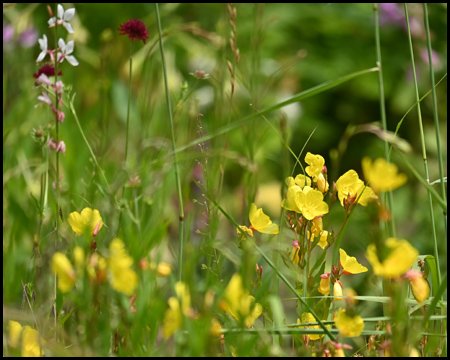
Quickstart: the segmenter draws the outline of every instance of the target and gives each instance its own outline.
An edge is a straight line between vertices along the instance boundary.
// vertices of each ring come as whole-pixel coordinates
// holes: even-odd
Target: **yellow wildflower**
[[[318,291],[324,295],[329,295],[330,293],[330,278],[329,280],[330,274],[325,274],[321,276],[321,278],[320,283]],[[327,275],[329,276],[326,276]]]
[[[302,323],[316,323],[317,321],[311,313],[303,313],[301,317],[301,321],[300,323],[300,319],[296,319],[298,324]],[[307,336],[312,340],[318,340],[324,337],[325,334],[308,334]],[[302,326],[299,328],[302,328],[321,329],[321,325],[313,325],[309,326]],[[330,325],[326,325],[327,328],[331,328]],[[323,320],[321,321],[325,321],[327,320]]]
[[[90,279],[95,283],[99,284],[105,281],[107,277],[106,270],[107,272],[107,262],[105,258],[101,256],[97,253],[93,253],[89,258],[87,266],[87,272]]]
[[[317,181],[317,186],[320,192],[321,191],[323,193],[327,192],[329,189],[329,185],[328,181],[327,181],[322,173],[320,174],[319,175]]]
[[[241,235],[242,234],[240,230],[239,229],[239,228],[241,229],[249,235],[253,237],[253,230],[250,228],[245,227],[247,226],[240,226],[237,229],[237,234]]]
[[[175,331],[181,328],[183,320],[183,315],[188,317],[192,317],[191,303],[190,298],[190,294],[187,286],[182,282],[176,282],[175,287],[176,297],[171,297],[168,299],[169,309],[166,311],[163,323],[163,336],[167,338],[171,337]]]
[[[299,207],[298,203],[298,199],[302,190],[299,186],[294,185],[294,186],[289,187],[288,190],[286,194],[286,199],[282,200],[281,206],[288,210],[298,212],[296,213],[301,213],[301,209]]]
[[[296,176],[295,179],[292,177],[287,177],[285,181],[289,188],[293,186],[297,186],[301,188],[299,189],[303,189],[305,185],[310,186],[311,186],[311,179],[302,174],[300,174]]]
[[[84,208],[80,214],[76,211],[69,214],[68,221],[73,231],[79,235],[83,235],[86,228],[90,231],[88,233],[92,235],[95,229],[99,222],[100,223],[98,230],[100,230],[103,225],[102,219],[98,210],[93,210],[90,208]]]
[[[129,296],[132,296],[137,286],[138,278],[136,272],[132,269],[133,259],[126,253],[124,245],[121,240],[116,238],[111,243],[109,247],[110,252],[110,256],[108,260],[108,265],[111,275],[111,279],[110,279],[112,287],[117,291],[125,294]]]
[[[309,152],[308,152],[305,157],[305,161],[309,166],[306,167],[305,170],[308,175],[312,177],[314,182],[317,182],[319,175],[322,172],[325,161],[323,157],[319,155],[314,155]]]
[[[421,272],[416,270],[409,270],[405,275],[409,282],[414,298],[420,303],[424,302],[425,300],[429,298],[430,292],[430,287],[428,282],[423,276]]]
[[[234,274],[231,279],[225,290],[225,299],[221,303],[221,307],[237,320],[243,319],[248,327],[252,327],[254,322],[262,313],[262,304],[256,303],[252,310],[252,303],[254,303],[255,299],[248,290],[243,290],[242,279],[239,274]]]
[[[415,262],[418,255],[419,255],[418,251],[405,240],[398,240],[395,238],[388,238],[385,244],[387,248],[391,249],[390,253],[381,264],[379,260],[376,247],[374,244],[370,244],[367,249],[365,256],[371,264],[375,275],[382,276],[385,278],[395,278],[407,272]]]
[[[347,315],[345,309],[340,309],[336,318],[335,321],[336,326],[339,330],[341,337],[355,337],[359,336],[362,332],[364,328],[364,321],[360,316],[356,316],[352,317]]]
[[[38,331],[28,326],[23,327],[20,323],[10,320],[8,324],[9,330],[9,343],[11,347],[17,348],[19,347],[20,339],[22,340],[21,345],[21,357],[41,357],[44,353],[40,346],[41,340]]]
[[[57,275],[58,279],[58,287],[60,291],[64,293],[72,290],[75,284],[76,276],[75,272],[70,262],[64,254],[57,252],[53,256],[51,263],[51,267],[53,272]]]
[[[323,230],[323,222],[322,217],[317,217],[312,220],[312,223],[311,230],[314,235],[314,237],[320,236]],[[309,233],[308,236],[309,238]]]
[[[333,296],[338,297],[333,299],[336,301],[341,301],[342,299],[343,292],[342,290],[342,286],[339,280],[334,283],[333,292]]]
[[[250,229],[244,226],[240,226],[241,229],[245,231],[251,236],[253,236],[253,231],[256,230],[262,233],[271,234],[279,234],[279,229],[278,225],[272,223],[269,216],[265,215],[261,207],[259,210],[253,202],[250,206],[250,210],[249,217],[251,225]],[[239,228],[237,231],[240,234]]]
[[[316,217],[328,213],[329,209],[327,203],[323,201],[323,195],[320,191],[313,189],[309,186],[305,186],[303,190],[299,193],[297,203],[304,217],[308,220],[312,220]]]
[[[344,206],[344,199],[349,196],[351,197],[356,196],[357,199],[362,192],[362,194],[358,202],[359,205],[367,206],[369,200],[375,200],[379,198],[369,186],[365,187],[364,182],[360,180],[358,174],[353,170],[349,170],[338,179],[336,183],[336,189],[338,192],[338,196],[342,206]]]
[[[365,272],[369,271],[368,270],[367,268],[358,263],[357,259],[355,257],[351,257],[347,255],[347,254],[343,249],[339,249],[340,253],[340,261],[342,266],[346,273],[351,274],[357,274]]]
[[[323,250],[328,244],[328,234],[329,234],[327,230],[323,230],[320,236],[320,240],[319,240],[318,244]]]
[[[398,169],[396,165],[392,163],[388,163],[384,158],[378,158],[372,164],[372,160],[368,157],[364,157],[362,161],[362,167],[366,181],[368,182],[375,192],[379,193],[381,192],[394,190],[403,185],[407,180],[407,176],[404,174],[399,174]]]
[[[171,268],[169,264],[162,262],[160,263],[159,263],[156,269],[157,273],[158,276],[165,277],[169,276],[171,272]]]

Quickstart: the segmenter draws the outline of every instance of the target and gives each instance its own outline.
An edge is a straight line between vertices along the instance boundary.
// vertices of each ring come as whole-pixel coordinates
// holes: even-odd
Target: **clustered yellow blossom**
[[[300,319],[296,319],[298,324],[311,323],[316,323],[317,321],[311,313],[303,313],[301,317],[301,322]],[[324,337],[325,334],[311,334],[307,335],[311,340],[318,340]],[[321,325],[311,325],[309,326],[301,326],[300,328],[321,329]],[[330,329],[331,328],[330,324],[325,326]],[[325,321],[327,320],[323,320],[321,321]]]
[[[364,323],[363,319],[359,316],[349,316],[344,309],[340,309],[336,318],[335,321],[336,326],[339,330],[340,335],[343,337],[355,337],[360,336],[364,328]]]
[[[375,275],[384,277],[385,278],[395,278],[407,272],[415,262],[419,254],[417,250],[413,247],[405,240],[399,240],[395,238],[388,238],[385,243],[385,246],[390,249],[390,253],[383,262],[380,262],[377,253],[377,249],[375,244],[370,244],[367,249],[366,253],[366,257],[372,266]]]
[[[252,327],[254,322],[261,314],[263,309],[261,304],[257,303],[252,308],[255,298],[251,296],[249,291],[243,288],[242,279],[239,274],[234,274],[232,277],[225,290],[224,299],[220,304],[221,307],[237,320],[244,320],[248,327]]]
[[[324,250],[328,243],[328,236],[329,234],[327,230],[323,230],[323,224],[322,217],[317,217],[312,220],[311,232],[315,236],[311,237],[309,232],[308,230],[307,236],[311,239],[311,243],[313,240],[314,242],[314,237],[319,237],[320,238],[318,244]]]
[[[90,208],[86,208],[82,210],[81,214],[75,211],[75,212],[70,213],[69,218],[68,216],[68,221],[73,231],[79,235],[83,235],[84,231],[88,230],[91,235],[93,234],[98,224],[100,224],[97,231],[101,229],[103,225],[102,219],[98,210],[93,210]]]
[[[28,326],[23,326],[19,323],[15,321],[9,320],[8,324],[9,330],[9,345],[14,348],[18,348],[21,344],[21,357],[40,357],[44,354],[44,350],[41,349],[41,344],[43,343],[43,339],[41,339],[38,331]]]
[[[51,263],[51,268],[53,272],[57,275],[58,280],[57,282],[59,290],[64,293],[70,291],[74,287],[76,279],[76,274],[70,262],[66,256],[60,252],[56,252],[53,256]]]
[[[108,265],[111,275],[111,284],[114,289],[129,296],[133,295],[137,285],[138,278],[136,272],[132,269],[133,259],[126,252],[123,242],[119,239],[115,238],[111,243],[109,247],[110,252],[110,256],[108,259]]]
[[[377,193],[394,190],[401,186],[405,184],[407,180],[407,176],[404,174],[399,174],[398,169],[396,165],[392,163],[388,163],[384,158],[378,158],[372,164],[372,160],[368,157],[364,157],[362,161],[362,167],[365,179],[369,183],[373,190]]]
[[[245,226],[239,226],[243,231],[247,232],[248,235],[253,236],[253,231],[256,230],[262,233],[271,234],[279,234],[279,229],[278,225],[274,224],[267,215],[263,212],[262,208],[258,209],[256,204],[252,203],[250,206],[249,218],[251,225],[250,229]],[[236,232],[241,235],[241,232],[238,227]]]
[[[169,309],[166,311],[163,323],[163,336],[167,338],[171,337],[175,331],[182,327],[183,319],[183,315],[189,317],[193,317],[191,306],[191,302],[189,290],[186,284],[182,282],[176,282],[175,287],[176,297],[171,297],[168,299]]]
[[[363,181],[359,179],[358,174],[353,170],[349,170],[338,179],[336,183],[336,189],[338,193],[338,197],[342,206],[344,206],[344,199],[350,197],[354,197],[358,198],[360,196],[358,203],[366,207],[370,200],[375,200],[379,198],[369,186],[365,186]]]

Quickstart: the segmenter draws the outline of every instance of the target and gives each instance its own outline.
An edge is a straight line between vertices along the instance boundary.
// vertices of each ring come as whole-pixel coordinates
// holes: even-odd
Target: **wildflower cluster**
[[[45,34],[38,41],[41,51],[36,59],[36,63],[42,63],[48,54],[50,58],[50,63],[46,63],[41,66],[36,74],[32,75],[36,78],[36,85],[43,87],[42,94],[36,98],[44,105],[48,105],[51,109],[56,121],[61,124],[65,118],[65,113],[61,110],[63,106],[62,95],[64,91],[64,83],[60,80],[56,80],[58,76],[62,76],[62,72],[56,70],[61,63],[66,59],[73,67],[79,64],[76,58],[72,54],[74,47],[73,39],[66,44],[65,40],[61,37],[58,41],[58,47],[54,49],[49,48],[47,36]],[[76,9],[72,8],[65,11],[62,5],[58,3],[57,10],[57,17],[52,16],[48,22],[49,27],[54,27],[61,24],[70,34],[75,32],[72,25],[69,21],[74,17]],[[59,139],[59,133],[57,130],[56,139],[49,136],[47,141],[47,145],[49,149],[65,154],[66,150],[65,142]],[[56,100],[51,100],[53,96]],[[49,8],[50,13],[52,8]]]

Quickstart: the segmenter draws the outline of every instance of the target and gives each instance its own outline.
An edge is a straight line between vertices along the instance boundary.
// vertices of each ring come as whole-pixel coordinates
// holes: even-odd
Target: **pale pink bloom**
[[[42,95],[38,96],[37,99],[47,104],[52,105],[52,101],[51,100],[46,92],[43,92]]]
[[[72,55],[69,55],[73,52],[74,48],[74,41],[72,40],[70,41],[66,44],[64,40],[61,37],[58,41],[58,44],[62,52],[58,52],[57,57],[57,59],[58,63],[62,63],[65,58],[66,58],[69,63],[73,66],[77,66],[79,63],[76,58]]]
[[[61,152],[64,156],[66,151],[66,146],[64,142],[65,141],[60,141],[57,146],[56,148],[56,152]]]
[[[53,82],[49,79],[47,75],[43,74],[42,74],[38,77],[37,82],[50,86],[54,87],[53,86]]]
[[[58,3],[57,10],[57,16],[60,20],[56,20],[56,17],[51,17],[48,22],[50,28],[51,27],[55,26],[55,23],[59,25],[63,25],[66,30],[70,33],[74,33],[74,30],[72,26],[68,21],[72,19],[75,13],[75,8],[72,8],[65,11],[62,5]]]
[[[47,144],[48,148],[52,149],[56,149],[57,147],[57,145],[56,141],[52,138],[48,140]]]

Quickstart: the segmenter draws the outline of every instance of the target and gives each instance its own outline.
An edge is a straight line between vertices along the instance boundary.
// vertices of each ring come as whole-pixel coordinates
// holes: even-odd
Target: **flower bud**
[[[339,280],[334,283],[333,296],[336,296],[335,301],[339,301],[342,300],[342,294],[343,296],[342,289],[343,287]]]

